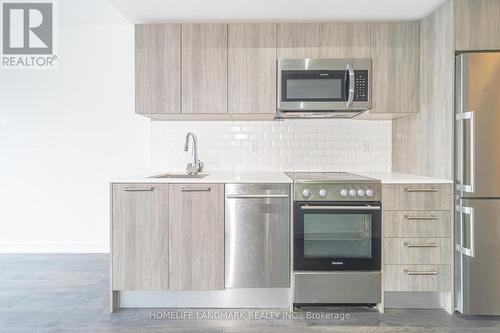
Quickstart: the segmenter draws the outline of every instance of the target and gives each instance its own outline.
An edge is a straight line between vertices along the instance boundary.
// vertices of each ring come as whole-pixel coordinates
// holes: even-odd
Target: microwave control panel
[[[355,70],[354,72],[355,82],[354,101],[368,101],[368,71],[366,70]]]

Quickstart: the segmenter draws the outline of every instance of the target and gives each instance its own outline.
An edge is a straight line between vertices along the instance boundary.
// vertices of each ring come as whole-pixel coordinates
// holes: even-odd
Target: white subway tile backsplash
[[[157,170],[182,170],[192,158],[191,154],[183,151],[186,132],[193,131],[198,137],[200,159],[205,162],[205,170],[238,171],[288,170],[293,171],[337,171],[341,170],[362,171],[389,171],[391,167],[391,121],[367,121],[339,119],[298,119],[294,120],[268,121],[174,121],[152,122],[152,154],[153,168]]]

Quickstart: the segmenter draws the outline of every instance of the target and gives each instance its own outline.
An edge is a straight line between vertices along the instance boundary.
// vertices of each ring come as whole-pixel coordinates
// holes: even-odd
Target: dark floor
[[[284,313],[277,314],[278,318],[253,320],[248,320],[249,314],[263,316],[266,312],[244,311],[225,311],[225,315],[238,313],[243,319],[222,320],[165,318],[166,312],[153,314],[151,310],[122,310],[114,314],[108,314],[109,277],[108,255],[100,254],[0,254],[0,332],[93,332],[221,332],[230,333],[271,332],[275,333],[296,332],[461,332],[500,332],[500,317],[483,317],[468,318],[460,316],[450,316],[443,311],[425,310],[388,310],[384,315],[368,308],[331,308],[321,312],[330,316],[350,314],[350,318],[312,319],[307,318],[291,319],[284,318]],[[193,310],[192,316],[217,315],[216,311],[204,312],[200,310]],[[179,318],[182,313],[176,312]]]

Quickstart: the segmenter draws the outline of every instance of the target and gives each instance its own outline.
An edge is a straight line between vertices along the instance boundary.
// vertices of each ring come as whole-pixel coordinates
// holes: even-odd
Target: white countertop
[[[212,171],[202,172],[210,175],[200,178],[149,178],[152,176],[158,175],[166,172],[164,172],[154,172],[146,174],[132,176],[113,179],[110,181],[113,183],[292,183],[292,180],[282,172],[278,171],[266,171],[244,172],[220,171]],[[173,173],[183,173],[182,172],[170,172]]]
[[[389,171],[390,172],[353,172],[359,175],[379,180],[384,184],[449,184],[453,183],[453,180],[421,176],[416,175]]]
[[[292,183],[292,180],[282,172],[278,171],[247,171],[243,172],[223,171],[208,171],[202,173],[208,173],[208,176],[201,178],[149,178],[153,176],[167,172],[154,172],[112,179],[111,183]],[[368,172],[358,171],[352,173],[379,180],[385,184],[443,184],[452,184],[452,180],[428,177],[395,172]],[[173,173],[183,173],[182,172],[171,172]]]

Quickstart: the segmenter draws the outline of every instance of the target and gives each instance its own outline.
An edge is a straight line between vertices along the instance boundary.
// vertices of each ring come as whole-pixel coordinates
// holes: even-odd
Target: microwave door
[[[301,70],[297,71],[286,71],[283,73],[284,89],[284,101],[291,101],[316,102],[329,101],[346,101],[347,97],[345,85],[347,80],[344,71],[338,70]]]
[[[371,78],[371,59],[316,59],[306,58],[304,59],[278,59],[277,84],[278,91],[277,98],[277,109],[288,115],[295,112],[314,113],[345,113],[350,113],[349,118],[371,108]]]
[[[283,70],[281,73],[281,80],[280,84],[281,90],[281,97],[279,101],[280,110],[302,111],[317,111],[346,110],[347,103],[349,102],[349,93],[351,85],[350,80],[350,73],[346,70]]]

